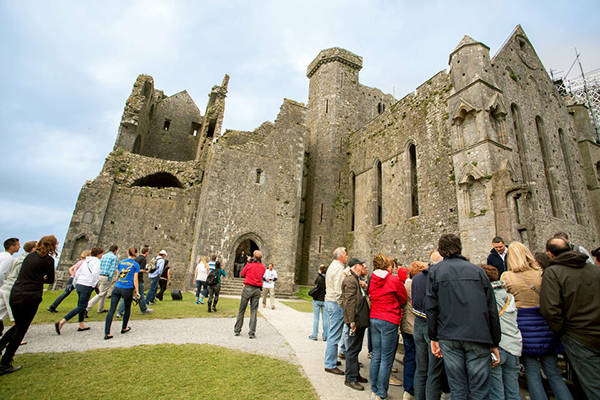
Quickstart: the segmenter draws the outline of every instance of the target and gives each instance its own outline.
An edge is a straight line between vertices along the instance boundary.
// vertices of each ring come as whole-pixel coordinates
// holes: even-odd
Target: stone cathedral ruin
[[[521,27],[517,27],[494,57],[487,46],[466,36],[449,55],[450,71],[442,70],[400,100],[359,82],[363,58],[339,47],[322,50],[308,67],[309,92],[307,105],[285,99],[275,122],[266,122],[252,132],[227,130],[221,134],[229,76],[212,89],[203,115],[186,91],[169,96],[155,88],[152,76],[139,75],[126,102],[116,142],[98,177],[84,184],[76,204],[58,267],[64,283],[67,270],[84,250],[96,245],[107,247],[114,243],[122,247],[149,245],[153,256],[162,248],[168,251],[175,286],[191,288],[195,265],[201,256],[217,255],[231,277],[235,255],[241,251],[262,250],[265,262],[273,262],[279,274],[279,293],[292,294],[295,284],[313,283],[319,264],[329,264],[334,248],[346,246],[350,255],[369,260],[380,251],[405,263],[426,259],[443,232],[460,234],[466,256],[476,263],[485,261],[494,236],[521,241],[535,251],[543,249],[545,240],[558,230],[567,231],[578,244],[595,249],[600,225],[600,147],[586,107],[560,94]]]

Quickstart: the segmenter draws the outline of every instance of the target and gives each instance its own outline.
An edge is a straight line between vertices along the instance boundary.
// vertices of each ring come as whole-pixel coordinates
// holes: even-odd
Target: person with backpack
[[[150,261],[149,272],[150,286],[146,298],[146,305],[155,305],[156,296],[161,275],[163,271],[165,263],[164,257],[168,255],[165,250],[161,250],[155,258]]]
[[[215,269],[211,270],[207,277],[208,295],[208,311],[209,313],[213,311],[216,312],[217,310],[216,306],[218,302],[221,285],[220,278],[226,276],[225,270],[221,268],[221,262],[216,260],[215,265]]]

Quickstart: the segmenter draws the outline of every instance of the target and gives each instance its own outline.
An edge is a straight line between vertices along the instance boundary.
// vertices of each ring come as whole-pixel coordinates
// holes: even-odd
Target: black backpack
[[[207,277],[207,281],[206,281],[208,286],[213,286],[220,282],[218,282],[217,274],[217,270],[215,269],[210,272]]]

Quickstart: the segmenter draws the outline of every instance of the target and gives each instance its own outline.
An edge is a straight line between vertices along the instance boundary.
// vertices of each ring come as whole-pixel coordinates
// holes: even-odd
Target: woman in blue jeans
[[[422,262],[416,261],[410,264],[409,269],[410,278],[405,282],[405,286],[407,293],[407,300],[402,309],[403,314],[401,320],[401,330],[404,346],[404,362],[403,385],[405,392],[411,396],[415,396],[414,389],[414,381],[416,366],[416,352],[414,336],[413,337],[415,318],[415,314],[412,307],[412,278],[424,270],[428,268],[428,265]]]
[[[85,327],[84,320],[87,306],[92,292],[98,283],[100,274],[100,259],[103,253],[103,248],[99,247],[94,247],[91,251],[91,256],[87,257],[84,262],[77,271],[74,278],[76,290],[79,298],[77,307],[69,312],[65,317],[55,324],[55,330],[60,336],[62,327],[72,318],[76,315],[79,315],[79,323],[78,332],[90,330],[90,327]]]
[[[327,334],[329,326],[329,319],[324,304],[324,299],[326,291],[326,286],[325,277],[328,267],[322,264],[319,268],[319,273],[314,282],[317,289],[315,294],[313,297],[313,311],[314,315],[313,324],[313,332],[309,339],[316,341],[318,340],[319,316],[322,315],[322,326],[323,330],[322,337],[322,341],[327,341]]]
[[[380,399],[387,399],[391,371],[397,344],[399,327],[402,313],[401,306],[405,304],[407,295],[403,280],[391,273],[393,261],[390,257],[385,256],[380,253],[373,259],[373,266],[374,270],[371,276],[368,292],[371,301],[370,322],[371,338],[373,349],[370,366],[370,375],[371,391]]]
[[[105,321],[105,340],[114,338],[110,333],[114,314],[121,299],[124,298],[125,307],[122,325],[121,334],[128,333],[131,329],[128,325],[130,315],[132,299],[135,291],[135,296],[139,297],[138,279],[138,275],[140,271],[140,266],[135,260],[138,250],[134,246],[128,249],[129,257],[121,261],[117,267],[118,273],[116,283],[111,296],[111,305]]]
[[[561,375],[558,368],[558,354],[564,352],[559,339],[551,330],[539,310],[540,294],[542,279],[542,273],[529,249],[519,242],[513,242],[508,247],[506,258],[507,271],[502,274],[500,280],[505,282],[508,292],[514,296],[517,312],[517,323],[522,335],[523,343],[521,361],[524,367],[527,380],[529,393],[531,400],[547,400],[548,398],[542,383],[540,364],[549,382],[555,397],[561,400],[572,400],[572,396]]]

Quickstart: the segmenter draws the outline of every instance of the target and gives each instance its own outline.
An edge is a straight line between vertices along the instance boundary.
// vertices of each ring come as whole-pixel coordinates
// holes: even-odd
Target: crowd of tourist
[[[387,255],[376,254],[369,269],[366,261],[348,257],[345,248],[335,249],[330,266],[320,265],[312,291],[314,319],[310,340],[317,341],[321,324],[321,339],[327,341],[323,367],[327,373],[344,376],[344,385],[359,391],[370,385],[372,398],[386,399],[390,385],[402,385],[395,375],[394,363],[401,336],[404,356],[403,383],[404,399],[519,399],[519,375],[524,371],[530,400],[548,400],[543,375],[556,399],[600,399],[600,247],[589,254],[583,247],[572,244],[565,233],[559,232],[546,242],[545,252],[533,254],[523,243],[513,242],[507,245],[501,237],[494,237],[486,265],[475,265],[463,256],[460,238],[452,234],[441,235],[436,250],[430,251],[428,263],[415,260],[406,268]],[[118,262],[118,246],[112,245],[107,253],[99,246],[83,252],[79,261],[69,269],[69,278],[65,291],[46,309],[54,314],[63,300],[74,291],[78,294],[77,306],[55,324],[56,334],[62,335],[66,322],[78,316],[78,332],[90,330],[84,321],[90,309],[97,304],[99,313],[106,313],[104,339],[111,339],[113,317],[122,318],[121,334],[128,333],[132,302],[138,302],[142,315],[153,311],[146,307],[162,300],[171,276],[165,249],[148,261],[149,248],[129,247],[126,258]],[[0,335],[0,375],[20,370],[11,362],[41,304],[44,284],[54,283],[54,263],[58,242],[54,236],[45,236],[38,242],[28,242],[23,246],[25,253],[16,259],[11,256],[21,249],[18,238],[6,239],[0,258]],[[247,306],[252,306],[248,335],[251,340],[256,337],[257,312],[262,294],[264,308],[268,297],[273,310],[277,274],[272,264],[265,268],[260,251],[254,251],[251,258],[236,260],[235,272],[245,280],[233,334],[240,336]],[[208,304],[208,312],[217,312],[221,279],[227,275],[215,255],[209,263],[204,256],[195,269],[196,304]],[[361,375],[358,358],[366,335],[370,362],[369,377]],[[573,388],[568,388],[559,367],[564,361],[570,366]],[[14,325],[5,332],[2,320],[8,316]],[[148,293],[144,295],[144,273],[150,278]],[[109,311],[105,309],[105,300],[112,286]]]
[[[365,261],[348,257],[344,248],[335,249],[330,266],[320,265],[314,287],[309,293],[313,298],[314,321],[310,340],[318,340],[319,320],[323,320],[321,338],[327,342],[324,366],[325,372],[344,376],[344,385],[356,390],[365,390],[364,384],[370,384],[372,398],[387,399],[389,386],[395,382],[393,364],[401,334],[404,348],[403,399],[520,399],[519,374],[524,371],[530,400],[548,400],[542,377],[542,370],[556,399],[600,399],[600,247],[590,254],[582,247],[571,243],[567,234],[560,232],[546,242],[546,252],[533,254],[523,243],[513,242],[507,245],[501,237],[495,237],[486,264],[474,265],[463,256],[461,239],[452,234],[442,235],[435,250],[431,251],[428,263],[417,261],[396,270],[394,259],[382,254],[374,256],[371,275]],[[365,332],[368,338],[369,378],[361,376],[358,358]],[[573,387],[569,389],[558,366],[569,365]],[[345,359],[345,370],[339,369]]]

